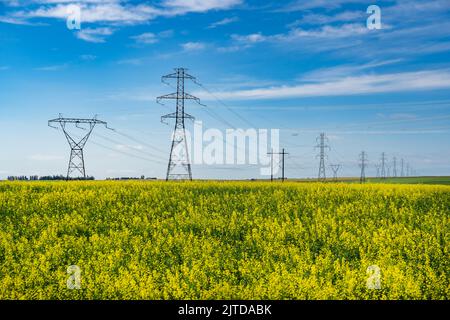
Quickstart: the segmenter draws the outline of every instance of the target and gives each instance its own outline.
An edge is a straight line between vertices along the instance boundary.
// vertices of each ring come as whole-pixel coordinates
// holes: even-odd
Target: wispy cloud
[[[334,96],[344,96],[398,92],[405,92],[425,90],[433,90],[450,88],[450,70],[432,70],[426,71],[381,74],[377,74],[354,76],[314,83],[302,83],[295,85],[290,85],[262,88],[258,88],[247,90],[239,90],[227,92],[221,92],[216,94],[219,98],[226,99],[245,100],[256,99],[283,99],[305,97]]]
[[[241,3],[241,0],[165,0],[156,4],[139,3],[135,4],[130,1],[124,0],[89,0],[83,1],[61,0],[37,0],[39,1],[15,2],[6,2],[13,9],[0,18],[1,22],[20,24],[26,24],[33,19],[66,19],[70,13],[69,6],[75,3],[80,6],[82,14],[82,23],[105,23],[115,25],[132,25],[145,23],[158,17],[168,17],[187,14],[196,12],[200,13],[212,10],[225,10]]]
[[[212,10],[220,10],[229,9],[237,5],[242,3],[242,0],[164,0],[161,6],[165,7],[169,14],[184,14],[190,12],[204,12]]]
[[[299,78],[300,81],[311,82],[315,82],[335,80],[340,79],[351,76],[360,75],[369,70],[374,70],[378,68],[399,63],[403,61],[402,59],[394,59],[392,60],[378,61],[374,61],[366,63],[356,64],[339,65],[334,67],[328,68],[323,68],[317,69],[307,73],[302,74],[301,78]]]
[[[105,42],[105,38],[108,36],[112,35],[114,31],[114,29],[107,27],[102,27],[100,28],[89,28],[83,29],[77,32],[76,33],[76,37],[80,39],[88,42],[97,43],[101,43]]]
[[[210,29],[213,29],[218,27],[221,26],[227,25],[238,21],[239,19],[237,17],[234,17],[230,18],[225,18],[216,22],[215,22],[211,24],[206,28]]]
[[[345,11],[343,12],[337,13],[333,15],[318,14],[314,13],[310,13],[305,15],[301,18],[288,25],[288,27],[293,28],[308,24],[313,25],[321,25],[339,22],[344,22],[344,23],[360,21],[364,21],[366,16],[364,11]]]
[[[202,50],[206,48],[206,44],[202,42],[186,42],[188,43],[181,44],[183,51],[189,52],[198,51]]]
[[[141,44],[153,44],[158,42],[157,36],[154,33],[148,32],[133,36],[132,35],[131,39],[135,40],[136,43]]]
[[[371,4],[374,2],[371,0],[335,0],[331,1],[327,0],[311,0],[307,1],[301,0],[296,0],[286,4],[282,5],[280,8],[275,11],[282,12],[287,12],[300,11],[319,8],[324,8],[329,10],[339,8],[345,4],[353,4],[357,3],[364,4]]]

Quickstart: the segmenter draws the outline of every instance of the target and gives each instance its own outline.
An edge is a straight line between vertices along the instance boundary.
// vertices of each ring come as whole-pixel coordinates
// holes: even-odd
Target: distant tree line
[[[114,181],[121,180],[157,180],[157,178],[155,177],[147,177],[147,178],[143,175],[140,177],[126,177],[110,178],[106,178],[106,180],[116,180]]]
[[[68,177],[70,178],[68,180],[66,176],[60,175],[46,176],[42,176],[40,177],[36,175],[32,176],[9,176],[8,175],[7,180],[12,181],[50,181],[71,180],[95,180],[95,177],[91,176],[89,176],[85,178],[81,177],[75,178]]]

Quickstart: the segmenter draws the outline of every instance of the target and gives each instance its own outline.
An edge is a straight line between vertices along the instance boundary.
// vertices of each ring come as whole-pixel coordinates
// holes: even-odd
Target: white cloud
[[[243,35],[245,36],[239,35],[232,35],[232,39],[237,41],[249,44],[252,44],[266,41],[270,38],[265,36],[260,33],[253,33],[255,34]]]
[[[77,32],[76,33],[76,37],[82,40],[95,43],[101,43],[105,42],[105,38],[113,34],[114,30],[110,28],[106,27],[101,27],[103,28],[92,28],[94,29],[89,28],[83,29]]]
[[[167,11],[172,14],[182,14],[190,12],[204,12],[212,10],[219,10],[228,9],[242,3],[242,0],[166,0],[161,4],[170,11]]]
[[[349,22],[357,20],[361,21],[365,21],[366,16],[364,11],[345,11],[334,15],[330,15],[318,14],[312,13],[304,15],[302,18],[297,20],[288,26],[292,28],[304,24],[321,25],[338,22]]]
[[[318,8],[332,10],[330,9],[335,9],[340,7],[344,4],[358,3],[365,4],[372,4],[374,0],[332,0],[334,1],[326,0],[307,0],[309,1],[301,0],[296,0],[284,6],[280,9],[276,11],[284,12],[301,11],[310,9],[314,9]]]
[[[450,88],[450,70],[445,70],[437,71],[426,71],[370,75],[350,76],[345,78],[315,83],[303,83],[296,85],[275,86],[266,88],[260,88],[217,93],[216,96],[223,99],[236,99],[240,100],[257,99],[275,99],[324,96],[344,96],[393,92],[407,92],[414,91],[443,89]]]
[[[326,80],[327,81],[338,79],[343,79],[341,78],[357,75],[368,70],[398,63],[402,61],[401,59],[395,59],[391,60],[379,61],[374,61],[367,63],[361,64],[339,65],[335,67],[327,68],[320,68],[308,73],[304,73],[299,80],[307,82],[318,82]]]
[[[146,44],[153,44],[157,42],[158,42],[158,40],[155,34],[150,32],[146,32],[148,33],[143,33],[139,35],[134,36],[130,37],[137,42],[135,43]]]
[[[194,51],[198,51],[202,50],[206,48],[206,44],[201,42],[188,42],[183,44],[180,46],[184,49],[182,50],[189,52]]]
[[[237,17],[234,17],[230,18],[225,18],[219,21],[215,22],[211,24],[206,28],[210,29],[213,29],[218,27],[221,26],[227,25],[238,21],[239,19]]]
[[[288,33],[271,35],[264,35],[261,33],[257,33],[246,35],[232,35],[233,40],[249,45],[264,42],[293,42],[302,39],[328,39],[335,40],[341,38],[353,37],[365,34],[369,31],[363,24],[345,24],[340,26],[333,26],[327,25],[314,29],[302,29],[298,28],[290,30]]]
[[[21,7],[24,9],[12,11],[4,16],[0,17],[1,22],[20,24],[27,24],[29,19],[49,18],[66,20],[69,14],[69,6],[76,2],[80,6],[81,10],[81,23],[106,23],[116,25],[129,25],[145,23],[157,17],[164,16],[168,17],[178,15],[186,14],[192,12],[206,12],[212,10],[226,10],[240,3],[242,0],[167,0],[160,2],[158,6],[143,3],[135,4],[126,0],[87,0],[83,1],[61,0],[42,0],[33,2],[39,5],[29,6],[30,2],[18,3],[17,8]]]

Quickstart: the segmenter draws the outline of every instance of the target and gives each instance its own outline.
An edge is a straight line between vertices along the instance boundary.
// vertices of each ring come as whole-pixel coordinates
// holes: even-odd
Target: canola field
[[[450,186],[325,184],[313,183],[214,182],[167,183],[163,182],[55,182],[16,183],[2,182],[0,186],[0,299],[450,299],[449,272],[449,246]],[[68,286],[74,275],[67,272],[70,265],[79,268],[77,287]]]

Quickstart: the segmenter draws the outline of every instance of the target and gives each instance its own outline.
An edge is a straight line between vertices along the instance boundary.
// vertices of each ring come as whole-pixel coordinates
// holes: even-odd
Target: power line
[[[250,127],[257,128],[255,125],[230,107],[207,88],[204,85],[197,81],[194,81],[194,83],[195,83],[209,94],[218,102],[242,121],[249,125]]]
[[[160,160],[165,161],[165,159],[164,158],[153,154],[139,149],[135,147],[127,145],[124,145],[118,141],[115,140],[101,135],[97,133],[94,135],[99,137],[112,143],[118,145],[123,146],[129,149],[133,149],[135,151],[148,156],[153,157]]]
[[[124,155],[137,159],[143,160],[148,162],[161,164],[165,164],[165,162],[160,161],[144,157],[120,150],[110,147],[104,145],[91,139],[91,143],[105,149]],[[73,133],[70,133],[70,135],[78,138],[82,138],[81,137]],[[94,135],[98,136],[100,135],[96,134]]]

